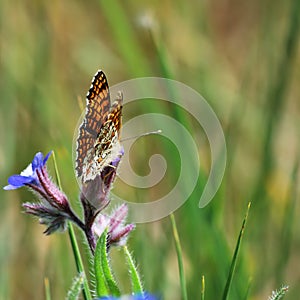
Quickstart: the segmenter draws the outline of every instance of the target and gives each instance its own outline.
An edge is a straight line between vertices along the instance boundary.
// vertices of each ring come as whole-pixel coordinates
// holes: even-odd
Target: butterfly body
[[[84,120],[79,129],[79,135],[77,141],[77,147],[76,168],[77,176],[82,178],[82,182],[86,182],[92,180],[103,171],[104,168],[108,166],[112,166],[112,162],[120,157],[122,153],[122,147],[120,142],[121,117],[123,98],[120,92],[115,102],[111,106],[110,101],[110,96],[108,83],[105,75],[102,71],[98,71],[94,77],[90,88],[87,95],[87,106]]]

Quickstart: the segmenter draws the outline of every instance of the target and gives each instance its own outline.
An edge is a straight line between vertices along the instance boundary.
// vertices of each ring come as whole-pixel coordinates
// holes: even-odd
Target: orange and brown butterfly
[[[81,177],[83,183],[92,180],[101,173],[104,168],[108,166],[111,166],[113,161],[119,158],[122,154],[123,149],[120,143],[121,115],[123,98],[121,93],[118,94],[117,98],[111,106],[108,81],[104,73],[100,69],[95,75],[86,97],[86,110],[84,119],[79,129],[79,134],[77,139],[76,160],[76,172],[78,177]]]

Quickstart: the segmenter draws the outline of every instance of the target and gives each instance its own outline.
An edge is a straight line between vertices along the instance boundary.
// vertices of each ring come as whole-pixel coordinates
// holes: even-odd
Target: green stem
[[[60,190],[62,190],[62,186],[59,173],[58,170],[58,168],[56,160],[55,152],[53,150],[52,155],[54,165],[54,169],[57,183]]]
[[[183,263],[182,256],[182,251],[181,247],[178,233],[175,219],[173,214],[171,214],[170,217],[171,222],[173,231],[173,233],[175,244],[177,255],[179,271],[182,296],[182,298],[183,300],[187,300],[188,298],[187,294],[186,283],[184,273]]]
[[[47,300],[51,300],[51,295],[50,290],[49,279],[47,278],[44,279],[45,293],[45,299]]]
[[[83,291],[84,299],[87,300],[92,300],[92,298],[87,280],[85,273],[84,268],[79,249],[72,224],[69,221],[68,223],[68,230],[69,236],[71,243],[72,248],[77,270],[78,273],[82,273],[84,274]]]
[[[204,300],[205,294],[205,279],[204,275],[202,275],[202,279],[201,283],[202,287],[201,288],[201,300]]]
[[[72,224],[69,221],[67,225],[68,229],[68,232],[75,260],[76,266],[78,273],[84,273],[83,291],[84,299],[87,300],[92,300],[92,297],[90,291],[83,264],[78,245]],[[59,174],[57,165],[54,150],[52,154],[57,183],[60,190],[62,190],[61,182]]]

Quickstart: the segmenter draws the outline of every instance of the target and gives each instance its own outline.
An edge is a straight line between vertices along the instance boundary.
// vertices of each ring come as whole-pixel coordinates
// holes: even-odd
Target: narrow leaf
[[[250,290],[252,282],[252,278],[250,278],[248,282],[248,284],[246,292],[244,297],[242,298],[245,300],[247,300],[249,295]]]
[[[132,290],[133,294],[143,294],[143,288],[140,277],[133,259],[127,247],[128,246],[123,246],[123,248],[126,258],[129,269],[129,271],[131,278]]]
[[[59,173],[57,164],[56,159],[55,153],[53,150],[52,155],[52,157],[54,165],[54,169],[57,183],[59,188],[62,190],[62,187]]]
[[[94,270],[96,285],[96,294],[98,297],[105,296],[109,295],[108,289],[106,283],[106,282],[102,268],[102,261],[101,263],[102,257],[102,253],[103,247],[105,252],[106,252],[106,242],[107,230],[105,230],[98,240],[97,243],[95,250],[94,259]]]
[[[94,265],[96,285],[96,292],[98,297],[110,295],[115,296],[120,296],[121,294],[116,282],[113,276],[112,271],[110,267],[109,262],[107,251],[107,228],[98,240],[95,251]]]
[[[187,293],[186,282],[184,272],[183,264],[182,253],[179,237],[178,233],[175,219],[173,214],[170,215],[170,216],[173,232],[173,236],[174,238],[177,255],[178,264],[179,270],[180,279],[182,298],[183,300],[187,300],[188,298]]]
[[[242,225],[237,242],[234,253],[230,268],[226,284],[224,290],[222,299],[225,300],[227,299],[232,281],[233,276],[234,274],[238,256],[245,228],[247,219],[251,204],[249,201],[246,214],[244,219]]]

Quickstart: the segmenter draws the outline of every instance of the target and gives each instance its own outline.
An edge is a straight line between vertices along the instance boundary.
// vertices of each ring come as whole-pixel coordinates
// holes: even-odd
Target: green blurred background
[[[234,0],[192,1],[15,1],[1,0],[0,5],[0,141],[0,182],[4,187],[8,176],[25,168],[36,152],[55,150],[64,189],[76,210],[81,211],[77,201],[78,189],[72,166],[72,143],[73,135],[91,79],[98,68],[104,70],[111,85],[129,79],[144,76],[168,77],[183,82],[201,93],[213,108],[221,122],[226,136],[228,155],[226,172],[221,187],[213,201],[203,209],[198,209],[198,201],[210,167],[210,149],[201,128],[191,121],[188,126],[196,140],[200,141],[201,173],[198,187],[187,202],[175,214],[182,244],[189,299],[200,299],[201,275],[206,279],[206,299],[221,299],[236,241],[248,202],[253,201],[237,267],[228,299],[267,299],[272,290],[284,284],[291,285],[286,299],[298,299],[300,288],[299,178],[299,132],[300,104],[299,100],[300,56],[297,48],[300,10],[298,0],[238,1]],[[49,278],[53,299],[64,299],[76,271],[67,234],[56,234],[46,238],[42,233],[44,229],[36,220],[21,213],[21,202],[33,200],[33,196],[25,188],[11,192],[0,191],[0,299],[44,299],[44,278]],[[176,257],[169,217],[154,223],[138,225],[129,242],[129,246],[138,262],[147,290],[164,294],[164,299],[180,299],[180,289]],[[136,199],[140,192],[150,199],[171,189],[180,164],[177,153],[167,141],[158,136],[148,138],[137,144],[130,159],[141,174],[146,174],[149,155],[159,151],[168,158],[168,173],[163,185],[148,191],[136,191]],[[143,112],[161,110],[171,116],[189,120],[189,114],[173,107],[162,107],[159,102],[151,102],[124,108],[124,121]],[[121,253],[113,251],[115,269],[125,291],[129,292],[129,284]],[[120,179],[115,185],[115,190],[127,191]],[[86,253],[87,247],[83,242],[82,253]],[[80,244],[84,238],[77,231]]]

